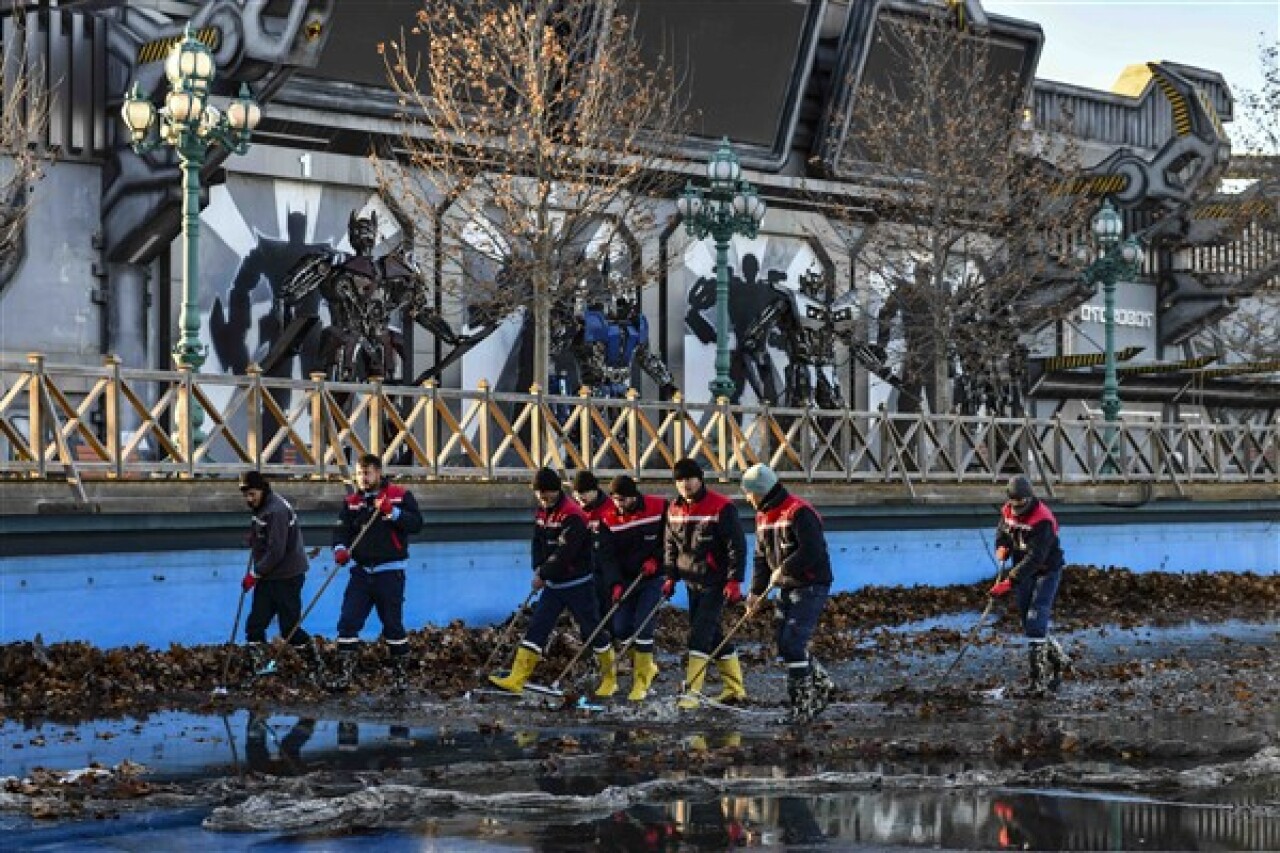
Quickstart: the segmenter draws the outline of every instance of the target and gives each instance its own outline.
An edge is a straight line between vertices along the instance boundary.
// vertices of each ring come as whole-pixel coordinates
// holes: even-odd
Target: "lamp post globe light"
[[[741,179],[741,164],[726,138],[708,161],[706,171],[709,185],[705,190],[688,184],[676,204],[687,232],[696,239],[704,239],[709,236],[714,240],[716,253],[716,376],[709,384],[713,400],[731,397],[736,387],[730,376],[729,331],[729,291],[728,254],[730,241],[735,234],[754,239],[767,208],[751,184]]]
[[[235,154],[247,152],[251,134],[261,118],[261,110],[247,86],[242,84],[238,97],[232,100],[224,112],[210,102],[210,87],[217,69],[210,49],[195,36],[190,24],[164,65],[170,88],[163,108],[157,111],[148,94],[135,82],[122,106],[121,115],[130,132],[132,148],[140,155],[167,144],[176,150],[182,171],[183,201],[182,228],[184,257],[180,337],[172,352],[177,368],[197,372],[205,360],[206,350],[199,342],[198,267],[200,174],[209,148],[215,144]],[[192,412],[193,430],[198,428],[202,415],[197,407]]]
[[[1077,259],[1087,265],[1082,273],[1087,284],[1102,284],[1104,300],[1104,380],[1101,404],[1104,420],[1113,425],[1119,418],[1120,402],[1116,367],[1115,334],[1115,291],[1118,280],[1134,277],[1140,269],[1143,258],[1141,246],[1133,237],[1123,239],[1123,218],[1108,198],[1091,220],[1092,246],[1077,247]],[[1108,437],[1108,455],[1111,449],[1111,439]]]

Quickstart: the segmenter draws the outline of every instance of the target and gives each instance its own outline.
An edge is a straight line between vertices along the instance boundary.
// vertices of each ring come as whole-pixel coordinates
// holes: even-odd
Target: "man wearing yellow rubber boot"
[[[716,700],[736,704],[747,697],[736,649],[727,643],[721,648],[723,636],[720,623],[724,605],[742,600],[741,584],[745,575],[745,535],[735,506],[729,498],[706,488],[701,467],[693,459],[678,460],[672,470],[679,497],[669,506],[663,561],[668,576],[663,588],[663,595],[670,598],[678,580],[685,580],[688,596],[690,623],[688,664],[684,695],[677,704],[681,710],[696,710],[712,652],[721,649],[715,664],[719,671],[723,688]]]
[[[506,676],[490,675],[490,681],[503,690],[520,694],[540,659],[562,610],[569,609],[585,641],[597,627],[600,617],[590,555],[590,540],[586,517],[582,509],[565,495],[559,474],[544,467],[534,476],[533,487],[538,504],[532,546],[533,588],[542,590],[510,671]],[[595,692],[596,697],[609,697],[616,691],[616,658],[607,628],[603,628],[595,636],[593,648],[601,671],[601,681]]]
[[[633,681],[627,700],[637,702],[645,699],[658,671],[654,658],[654,621],[650,616],[661,601],[663,581],[661,562],[668,501],[656,496],[641,494],[635,480],[627,475],[619,475],[610,484],[611,505],[602,514],[595,537],[596,565],[617,608],[610,629],[632,647]],[[635,583],[632,593],[624,599],[622,594]]]

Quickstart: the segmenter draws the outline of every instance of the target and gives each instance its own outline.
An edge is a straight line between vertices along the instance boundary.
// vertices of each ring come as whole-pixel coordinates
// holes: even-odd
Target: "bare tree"
[[[476,316],[492,323],[520,308],[533,312],[535,381],[544,387],[551,353],[552,312],[567,310],[587,280],[616,291],[637,289],[647,275],[626,245],[623,228],[639,232],[654,225],[654,199],[672,194],[672,175],[661,167],[674,149],[683,121],[682,101],[670,63],[644,51],[629,21],[611,0],[425,0],[414,28],[384,48],[391,80],[404,108],[403,135],[397,162],[378,161],[383,191],[417,222],[434,229],[442,289],[461,298]]]
[[[1219,253],[1233,259],[1237,269],[1231,270],[1238,278],[1255,282],[1257,289],[1209,332],[1215,349],[1224,360],[1253,362],[1280,359],[1280,60],[1280,47],[1263,41],[1258,48],[1262,87],[1242,92],[1237,100],[1241,113],[1234,125],[1239,131],[1233,148],[1240,165],[1239,172],[1250,185],[1238,194],[1239,202],[1232,206],[1235,212],[1226,230],[1232,239],[1227,252]]]
[[[20,13],[15,13],[8,31],[9,37],[0,44],[0,285],[8,281],[16,271],[24,255],[24,228],[31,201],[32,185],[42,177],[49,152],[41,146],[48,115],[48,95],[40,63],[28,56],[25,19]]]
[[[966,402],[1004,410],[1010,403],[997,389],[1007,386],[1010,373],[1017,371],[1018,336],[1054,321],[1058,307],[1046,294],[1049,279],[1079,298],[1078,282],[1065,263],[1070,237],[1088,216],[1084,200],[1062,190],[1078,159],[1067,134],[1033,136],[1026,100],[1015,71],[1002,69],[983,33],[964,30],[951,16],[911,17],[882,13],[877,36],[889,59],[879,65],[887,71],[865,74],[856,91],[856,119],[837,158],[836,170],[854,177],[878,217],[857,259],[879,282],[885,301],[873,320],[872,348],[902,379],[904,409],[927,404],[932,411],[951,411],[953,374],[967,381]],[[903,347],[888,343],[894,324],[900,325]],[[1059,299],[1062,311],[1073,306]]]

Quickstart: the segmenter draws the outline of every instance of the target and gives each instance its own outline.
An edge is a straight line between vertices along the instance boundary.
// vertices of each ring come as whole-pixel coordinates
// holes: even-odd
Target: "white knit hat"
[[[741,483],[742,492],[762,497],[766,496],[778,483],[778,478],[775,472],[768,466],[761,463],[757,463],[746,470],[742,476]]]

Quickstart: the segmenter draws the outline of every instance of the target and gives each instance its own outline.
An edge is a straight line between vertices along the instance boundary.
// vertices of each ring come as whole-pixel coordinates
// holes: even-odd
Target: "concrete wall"
[[[46,642],[85,640],[101,646],[224,643],[230,633],[246,558],[244,550],[192,550],[165,552],[40,556],[0,559],[0,642],[28,640],[39,632]],[[1280,521],[1250,521],[1233,523],[1177,524],[1066,525],[1063,537],[1068,563],[1127,567],[1137,571],[1252,571],[1264,574],[1280,574]],[[471,624],[491,623],[506,617],[524,598],[529,588],[528,544],[524,540],[416,543],[407,583],[406,622],[410,628],[462,619]],[[991,532],[986,526],[944,529],[835,531],[828,534],[836,576],[835,591],[852,591],[867,585],[940,585],[977,582],[995,573],[989,551]],[[336,578],[307,622],[308,629],[333,638],[345,577]],[[303,594],[306,601],[318,590],[330,566],[327,552],[316,559]],[[379,628],[373,616],[363,635],[375,640]],[[675,600],[683,606],[683,592]]]
[[[93,272],[98,256],[93,237],[100,229],[101,178],[98,166],[71,162],[53,162],[32,194],[26,231],[26,257],[13,279],[0,288],[0,354],[12,357],[35,351],[44,352],[51,362],[100,364],[103,338],[103,307],[94,301],[94,290],[100,285]]]

